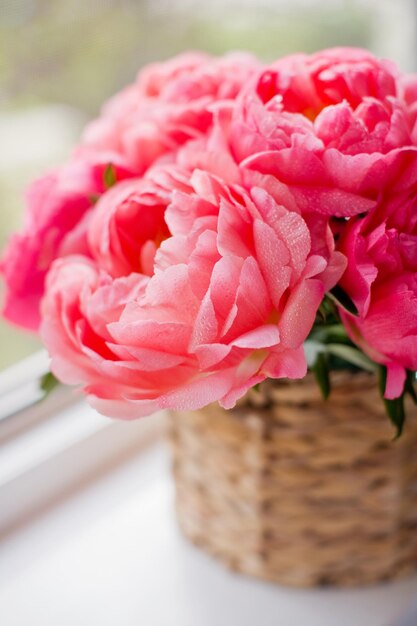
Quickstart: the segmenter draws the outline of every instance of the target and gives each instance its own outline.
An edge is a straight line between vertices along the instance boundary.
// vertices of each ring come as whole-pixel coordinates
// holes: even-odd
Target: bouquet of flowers
[[[219,58],[193,52],[144,68],[135,81],[106,104],[99,118],[89,124],[68,162],[32,184],[27,193],[27,209],[22,231],[11,238],[0,265],[6,285],[4,316],[13,323],[39,333],[50,354],[52,373],[63,383],[81,386],[91,404],[105,415],[133,419],[161,409],[196,409],[215,401],[230,409],[248,390],[268,378],[303,378],[309,366],[315,373],[325,396],[330,390],[329,368],[351,366],[378,372],[387,411],[400,432],[404,419],[404,393],[414,395],[413,382],[417,359],[417,76],[404,75],[391,63],[360,49],[336,48],[309,55],[295,54],[265,66],[249,55],[232,54]]]

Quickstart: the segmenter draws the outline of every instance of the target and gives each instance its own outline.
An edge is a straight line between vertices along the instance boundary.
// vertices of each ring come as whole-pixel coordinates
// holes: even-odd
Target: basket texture
[[[417,409],[410,405],[404,435],[393,442],[394,430],[385,414],[373,377],[367,374],[337,373],[333,378],[333,389],[330,401],[324,402],[311,376],[296,382],[266,381],[259,392],[251,391],[236,409],[225,411],[214,404],[200,411],[174,413],[170,420],[178,520],[183,531],[189,539],[237,571],[284,584],[296,586],[336,585],[340,586],[361,585],[402,577],[417,568]]]

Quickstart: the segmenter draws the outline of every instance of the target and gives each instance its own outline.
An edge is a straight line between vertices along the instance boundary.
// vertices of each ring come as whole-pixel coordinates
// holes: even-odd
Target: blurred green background
[[[84,123],[97,113],[103,100],[134,78],[137,70],[147,62],[163,59],[187,49],[200,49],[215,53],[236,49],[252,51],[267,61],[294,51],[312,51],[333,45],[355,45],[367,47],[379,54],[393,58],[405,69],[414,70],[416,31],[416,2],[412,0],[380,1],[366,0],[293,0],[289,2],[278,0],[211,0],[209,4],[188,0],[170,2],[162,0],[0,0],[0,247],[4,246],[7,237],[21,222],[24,203],[23,191],[29,181],[66,158]],[[40,346],[35,338],[0,322],[0,368],[18,360]]]

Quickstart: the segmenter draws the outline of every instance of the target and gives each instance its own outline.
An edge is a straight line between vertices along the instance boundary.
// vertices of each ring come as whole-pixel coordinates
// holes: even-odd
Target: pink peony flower
[[[401,169],[403,148],[413,145],[414,110],[410,105],[401,75],[392,64],[376,59],[368,51],[345,48],[337,48],[310,55],[297,55],[280,60],[261,72],[242,93],[235,110],[230,130],[230,142],[232,153],[242,167],[271,177],[286,185],[301,211],[312,211],[334,216],[347,217],[366,212],[374,206],[382,188],[388,188],[393,173]],[[265,180],[267,186],[273,184]]]
[[[146,177],[128,180],[116,185],[99,199],[92,214],[88,230],[88,241],[91,254],[101,268],[114,277],[127,275],[133,272],[149,275],[153,274],[154,257],[157,249],[163,240],[170,236],[170,232],[165,221],[165,211],[171,200],[173,190],[189,190],[188,177],[177,168],[166,167],[150,170]]]
[[[398,83],[398,87],[400,99],[405,103],[410,121],[412,143],[417,145],[417,74],[408,74],[400,77]]]
[[[340,312],[349,335],[373,360],[388,367],[386,398],[393,399],[402,393],[407,370],[417,370],[417,105],[417,76],[403,76],[395,67],[363,50],[338,48],[309,55],[293,55],[263,68],[250,56],[236,54],[217,59],[195,52],[144,68],[135,82],[106,104],[100,117],[90,124],[69,163],[34,184],[29,191],[26,219],[22,233],[11,239],[0,266],[6,281],[5,317],[34,331],[38,328],[52,359],[52,370],[61,381],[82,386],[94,406],[107,415],[131,419],[161,409],[200,408],[215,400],[228,409],[251,387],[267,377],[301,378],[307,372],[303,347],[325,293],[338,284],[358,307],[358,317]]]
[[[51,355],[53,372],[64,382],[82,385],[92,404],[102,412],[115,417],[134,418],[162,408],[199,408],[217,399],[228,408],[252,386],[269,376],[299,378],[307,372],[302,344],[309,332],[325,290],[337,281],[344,269],[343,256],[333,250],[333,242],[324,238],[319,246],[323,254],[314,254],[308,225],[300,215],[276,203],[268,193],[258,188],[248,191],[237,185],[228,185],[212,175],[196,170],[189,181],[189,189],[175,190],[164,217],[172,235],[162,242],[156,253],[153,274],[149,276],[135,272],[114,279],[93,261],[75,256],[56,261],[50,273],[42,309],[42,337]],[[154,205],[141,203],[139,211],[153,213]],[[140,242],[135,257],[140,258]]]
[[[387,378],[386,397],[392,399],[402,394],[407,369],[417,371],[417,205],[416,188],[402,192],[392,193],[381,200],[376,210],[363,218],[354,218],[343,226],[337,248],[348,258],[348,266],[340,282],[342,287],[355,303],[359,312],[359,318],[342,312],[342,318],[351,337],[373,360],[387,367]],[[417,155],[413,169],[417,170]]]
[[[140,72],[136,82],[125,89],[106,104],[100,117],[88,126],[84,135],[80,153],[109,151],[120,156],[136,174],[141,174],[157,160],[173,153],[186,142],[203,137],[212,125],[212,106],[236,98],[242,86],[259,68],[258,62],[248,54],[232,54],[217,58],[201,53],[187,53],[165,62],[150,65]]]
[[[6,293],[3,314],[8,320],[30,330],[37,330],[40,322],[39,303],[43,295],[45,277],[53,260],[60,256],[75,253],[89,254],[85,237],[88,218],[96,198],[106,190],[105,171],[109,162],[103,159],[96,161],[76,159],[36,181],[30,187],[27,194],[27,208],[22,232],[11,237],[0,264],[0,269],[6,282]],[[113,171],[119,181],[130,174],[124,167],[113,165]]]
[[[123,274],[126,270],[122,256],[130,254],[128,239],[137,236],[141,226],[134,222],[134,202],[124,202],[117,214],[110,217],[112,203],[124,189],[112,192],[94,220],[95,225],[103,218],[109,220],[111,242],[105,243],[103,237],[93,230],[88,243],[85,237],[94,202],[107,190],[102,176],[108,163],[113,164],[117,181],[142,173],[155,161],[165,155],[172,161],[179,147],[196,138],[203,139],[212,122],[213,114],[211,107],[235,98],[245,80],[258,68],[257,61],[248,55],[236,54],[217,59],[198,53],[181,56],[168,62],[149,66],[140,74],[136,83],[123,91],[106,106],[102,116],[88,127],[82,143],[76,150],[70,162],[34,184],[29,190],[26,220],[22,233],[11,238],[0,266],[7,286],[4,314],[7,319],[30,330],[37,330],[39,325],[39,302],[43,294],[46,273],[55,258],[73,253],[91,254],[89,244],[93,245],[97,259],[103,259],[100,249],[107,246],[113,249],[114,272]],[[152,243],[141,252],[146,256],[148,266],[152,264]],[[166,227],[162,224],[161,238],[167,235]],[[129,237],[125,227],[129,221],[131,231]],[[119,253],[114,250],[119,244],[124,249]],[[132,210],[131,220],[124,212]],[[165,208],[160,207],[159,214],[160,219]],[[109,267],[110,256],[103,267]],[[114,235],[124,240],[113,240]]]

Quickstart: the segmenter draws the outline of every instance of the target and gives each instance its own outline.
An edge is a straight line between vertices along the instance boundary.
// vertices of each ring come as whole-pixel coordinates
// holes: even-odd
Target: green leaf
[[[326,323],[327,313],[325,306],[324,305],[324,300],[320,305],[317,311],[316,316],[316,321],[318,321],[320,323]]]
[[[324,399],[327,400],[329,396],[331,390],[331,386],[329,374],[328,359],[326,355],[321,351],[317,356],[316,361],[312,369]]]
[[[327,293],[328,297],[336,303],[340,307],[349,313],[356,316],[358,315],[358,311],[356,306],[350,298],[342,288],[338,284],[334,288]]]
[[[115,185],[117,181],[116,172],[114,166],[110,163],[106,165],[106,166],[103,173],[103,183],[106,190],[110,189],[111,187]]]
[[[384,403],[387,414],[396,429],[396,433],[393,440],[397,440],[402,434],[405,420],[404,393],[398,398],[391,400],[385,398],[384,395],[386,386],[387,374],[387,370],[385,366],[379,366],[379,391]]]
[[[40,388],[44,393],[44,397],[47,397],[56,387],[60,385],[60,383],[52,373],[49,372],[43,376],[40,380]]]
[[[344,340],[348,338],[344,325],[340,323],[341,324],[333,324],[326,327],[326,334],[339,339]]]
[[[387,375],[387,371],[386,367],[382,366],[378,366],[378,382],[379,392],[382,398],[384,397],[386,387]]]
[[[416,376],[415,372],[414,372],[407,370],[407,375],[404,389],[405,393],[408,393],[411,397],[415,404],[417,404],[417,396],[416,391],[414,387],[414,383],[416,382]]]
[[[328,324],[337,323],[339,320],[339,316],[334,301],[326,295],[322,301],[317,312],[316,321],[320,325],[324,324]]]
[[[324,345],[326,352],[340,358],[357,367],[373,373],[377,371],[377,365],[372,361],[362,352],[351,346],[343,344],[332,343]]]
[[[404,394],[399,397],[393,400],[384,399],[384,402],[386,409],[388,415],[396,429],[396,434],[394,438],[395,440],[399,438],[402,434],[405,421]]]
[[[308,366],[312,370],[318,357],[319,353],[325,352],[325,346],[320,342],[313,339],[307,339],[304,343],[304,350]]]
[[[347,343],[352,344],[346,332],[345,327],[340,323],[335,324],[329,324],[321,326],[317,326],[311,331],[310,337],[315,340],[325,343]]]

